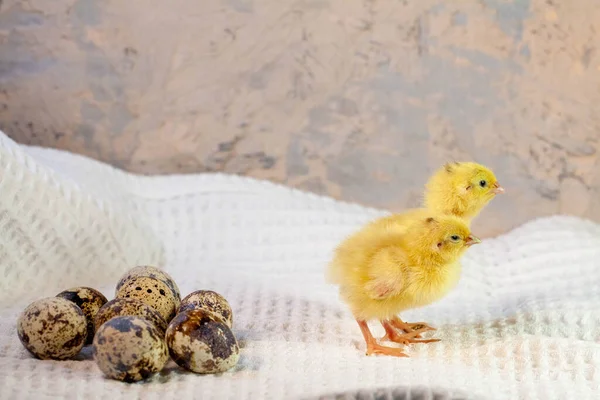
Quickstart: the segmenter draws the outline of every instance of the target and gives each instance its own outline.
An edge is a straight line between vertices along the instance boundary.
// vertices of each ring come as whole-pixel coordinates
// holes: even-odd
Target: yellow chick
[[[400,214],[393,214],[379,219],[371,223],[375,227],[388,227],[393,225],[395,229],[401,231],[411,219],[420,217],[429,210],[457,216],[464,219],[470,226],[471,222],[496,195],[505,192],[504,188],[500,186],[496,177],[490,169],[480,164],[471,162],[455,162],[446,164],[435,172],[425,185],[424,203],[426,208],[412,209]]]
[[[488,168],[480,164],[472,162],[455,162],[446,164],[435,172],[426,184],[425,199],[425,208],[461,217],[470,223],[497,194],[504,193],[504,189],[499,183],[493,172]]]
[[[418,340],[419,333],[434,329],[423,323],[406,324],[397,315],[402,311],[427,305],[445,296],[458,282],[461,268],[459,260],[468,247],[481,241],[471,233],[469,227],[461,218],[421,209],[414,211],[418,218],[406,218],[406,225],[386,224],[370,224],[345,240],[336,248],[334,257],[328,268],[329,282],[339,285],[341,299],[348,304],[362,332],[367,347],[366,355],[381,354],[403,357],[402,349],[382,346],[373,337],[366,323],[371,320],[379,320],[386,332],[385,339],[402,344],[434,342],[438,340]]]

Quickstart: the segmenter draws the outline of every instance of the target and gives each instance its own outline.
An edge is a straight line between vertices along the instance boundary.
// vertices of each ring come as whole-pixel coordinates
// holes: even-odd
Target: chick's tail
[[[337,284],[343,286],[356,284],[360,279],[360,273],[365,262],[369,255],[366,251],[362,251],[362,247],[354,246],[352,242],[348,241],[343,243],[336,248],[332,259],[327,267],[326,276],[327,283]]]

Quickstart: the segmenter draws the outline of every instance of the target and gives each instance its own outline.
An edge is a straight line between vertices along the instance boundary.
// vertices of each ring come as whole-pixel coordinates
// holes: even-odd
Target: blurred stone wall
[[[509,194],[495,200],[475,224],[485,236],[498,233],[535,217],[561,212],[600,219],[600,8],[596,0],[418,0],[224,0],[220,1],[160,0],[4,0],[0,7],[0,128],[19,142],[71,150],[138,173],[222,171],[259,177],[362,204],[396,210],[417,204],[423,184],[431,170],[447,160],[477,160],[494,168]]]

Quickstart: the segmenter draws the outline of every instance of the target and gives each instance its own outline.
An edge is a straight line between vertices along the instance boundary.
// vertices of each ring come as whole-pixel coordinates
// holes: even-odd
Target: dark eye
[[[485,187],[487,184],[488,183],[484,180],[481,180],[479,183],[479,184],[481,187]]]
[[[457,235],[452,235],[451,238],[453,241],[457,241],[459,240],[459,236]]]

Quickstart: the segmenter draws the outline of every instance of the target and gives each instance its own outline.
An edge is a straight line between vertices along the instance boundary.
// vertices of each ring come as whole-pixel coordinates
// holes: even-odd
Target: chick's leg
[[[385,330],[386,334],[382,339],[406,345],[412,343],[429,343],[438,342],[440,339],[420,339],[420,334],[428,330],[427,328],[422,328],[417,330],[413,330],[409,332],[403,334],[399,334],[395,326],[389,321],[382,320],[381,323]]]
[[[409,333],[419,329],[424,328],[427,330],[436,330],[436,329],[423,322],[411,323],[407,323],[403,321],[397,316],[391,319],[390,322],[394,327],[403,331],[406,333]],[[422,338],[418,334],[415,338]]]
[[[378,344],[370,331],[366,321],[362,320],[356,320],[360,328],[366,343],[367,348],[366,355],[379,354],[394,356],[399,357],[409,357],[402,352],[400,348],[395,348],[382,346]]]

